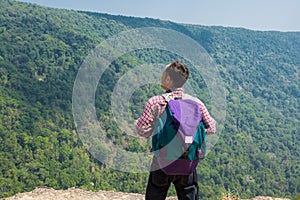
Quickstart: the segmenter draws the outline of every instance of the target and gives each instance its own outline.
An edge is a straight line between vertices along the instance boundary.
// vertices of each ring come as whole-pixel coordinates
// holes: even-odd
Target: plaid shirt
[[[154,128],[155,128],[155,123],[157,119],[163,112],[164,111],[167,104],[163,96],[155,96],[151,98],[150,98],[146,104],[145,108],[140,118],[135,122],[137,134],[139,135],[147,138],[151,136]],[[216,121],[212,118],[204,104],[199,100],[197,98],[197,102],[199,102],[202,115],[203,122],[206,128],[206,133],[209,134],[214,134],[216,131]],[[180,99],[184,98],[184,91],[182,88],[178,88],[170,92],[172,97],[175,99],[175,98]]]

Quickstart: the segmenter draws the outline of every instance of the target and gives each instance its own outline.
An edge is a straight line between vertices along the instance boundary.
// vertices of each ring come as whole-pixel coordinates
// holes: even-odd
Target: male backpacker
[[[154,96],[149,99],[141,116],[136,122],[136,126],[137,134],[144,137],[148,138],[152,135],[152,146],[154,154],[153,160],[147,186],[145,200],[165,200],[171,183],[173,183],[179,200],[194,200],[198,199],[198,184],[196,168],[200,158],[201,160],[205,154],[205,135],[215,133],[216,129],[215,121],[210,115],[204,104],[200,101],[189,100],[192,98],[183,98],[185,95],[182,87],[188,78],[189,74],[189,69],[182,62],[174,61],[166,66],[162,73],[161,82],[161,87],[166,91],[165,95]]]

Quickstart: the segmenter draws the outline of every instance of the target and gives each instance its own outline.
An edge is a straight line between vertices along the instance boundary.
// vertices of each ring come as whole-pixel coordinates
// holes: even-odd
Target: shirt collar
[[[184,89],[182,88],[171,88],[167,90],[166,93],[171,93],[171,96],[175,99],[182,99],[183,93],[184,93]]]

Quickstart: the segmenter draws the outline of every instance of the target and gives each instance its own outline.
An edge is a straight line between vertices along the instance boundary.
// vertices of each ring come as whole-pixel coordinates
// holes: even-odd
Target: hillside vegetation
[[[86,56],[101,42],[125,30],[143,27],[157,27],[175,30],[192,38],[205,48],[209,55],[214,59],[226,89],[226,120],[218,142],[198,168],[201,199],[218,199],[225,191],[233,191],[243,198],[259,196],[294,197],[300,192],[300,156],[299,111],[300,83],[299,79],[300,61],[300,32],[275,32],[255,31],[239,28],[230,28],[182,24],[147,18],[139,18],[47,8],[32,4],[22,3],[12,0],[0,0],[0,197],[6,197],[21,192],[30,191],[39,186],[51,187],[55,189],[65,189],[73,187],[89,190],[112,190],[144,194],[148,174],[126,173],[111,169],[96,159],[89,153],[77,134],[72,114],[72,92],[77,73]],[[145,63],[167,63],[177,57],[168,53],[153,49],[144,49],[121,57],[114,61],[99,82],[95,98],[97,115],[106,128],[106,139],[129,151],[148,151],[148,146],[138,139],[130,137],[123,133],[114,122],[110,107],[110,99],[111,93],[118,79],[129,70]],[[147,99],[152,95],[163,92],[157,86],[147,85],[139,89],[129,103],[134,117],[139,116]],[[199,74],[194,74],[195,83],[199,88],[199,97],[211,108],[207,87]],[[175,195],[173,187],[169,195]]]

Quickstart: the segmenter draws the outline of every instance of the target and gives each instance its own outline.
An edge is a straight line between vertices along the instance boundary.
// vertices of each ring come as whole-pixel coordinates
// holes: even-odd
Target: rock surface
[[[144,195],[140,194],[128,193],[109,191],[102,191],[96,192],[81,190],[82,189],[71,188],[67,190],[56,190],[49,188],[36,188],[34,191],[17,194],[11,197],[5,198],[0,199],[1,200],[144,200]],[[264,197],[257,197],[250,200],[291,200],[289,199],[280,198]],[[177,200],[177,197],[168,197],[167,200]]]
[[[30,192],[28,192],[17,194],[11,197],[0,199],[3,200],[144,200],[144,195],[140,194],[128,193],[109,191],[101,191],[97,192],[87,191],[79,189],[74,188],[70,188],[66,190],[55,190],[51,188],[36,188],[36,189]],[[173,197],[169,197],[166,199],[171,200],[177,200],[177,198]]]

